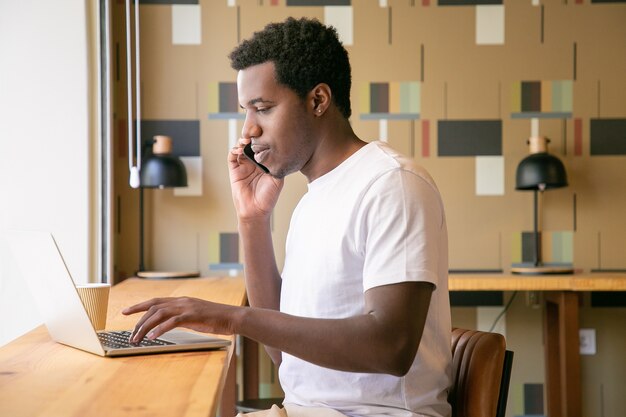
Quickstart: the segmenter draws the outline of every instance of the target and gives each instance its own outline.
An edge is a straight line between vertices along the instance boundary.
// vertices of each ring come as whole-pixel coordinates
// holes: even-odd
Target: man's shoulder
[[[420,165],[412,158],[401,153],[385,142],[379,141],[369,143],[370,149],[365,164],[367,169],[371,176],[381,177],[385,174],[400,173],[406,173],[411,174],[435,187],[434,180],[426,169]]]

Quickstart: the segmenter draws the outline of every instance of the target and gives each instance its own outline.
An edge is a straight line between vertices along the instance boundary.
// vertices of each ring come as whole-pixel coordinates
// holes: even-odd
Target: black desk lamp
[[[550,189],[568,186],[566,171],[561,160],[547,152],[547,144],[549,140],[543,137],[532,137],[528,141],[531,154],[523,159],[518,165],[516,173],[516,190],[532,190],[534,194],[534,257],[532,265],[514,265],[511,273],[532,275],[551,274],[568,274],[574,272],[571,267],[544,264],[542,260],[541,240],[538,224],[538,194]]]
[[[194,271],[177,271],[173,272],[151,271],[146,271],[144,265],[144,200],[143,196],[144,188],[157,188],[182,187],[187,186],[187,176],[185,167],[181,160],[171,153],[172,145],[172,141],[170,137],[166,136],[154,136],[152,143],[152,155],[149,155],[144,161],[140,171],[140,245],[139,268],[136,275],[142,278],[162,279],[171,278],[183,278],[198,277],[200,272]]]

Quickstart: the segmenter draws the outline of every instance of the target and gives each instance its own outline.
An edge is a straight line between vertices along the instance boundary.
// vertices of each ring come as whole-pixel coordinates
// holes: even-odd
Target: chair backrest
[[[504,416],[508,394],[508,387],[513,356],[513,352],[507,351],[504,337],[500,334],[480,331],[455,328],[452,332],[452,385],[447,399],[452,404],[452,417],[499,417]]]

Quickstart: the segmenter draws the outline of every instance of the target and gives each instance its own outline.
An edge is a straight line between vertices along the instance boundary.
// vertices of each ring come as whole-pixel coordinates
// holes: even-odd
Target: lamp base
[[[511,273],[515,274],[524,275],[544,275],[573,274],[574,272],[573,267],[565,265],[543,265],[535,266],[530,264],[528,265],[514,265],[511,269]]]
[[[136,277],[147,279],[174,279],[195,278],[200,276],[200,273],[196,271],[140,271],[136,272]]]

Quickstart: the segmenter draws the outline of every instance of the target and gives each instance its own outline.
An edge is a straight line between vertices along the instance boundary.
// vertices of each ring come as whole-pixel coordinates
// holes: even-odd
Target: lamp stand
[[[140,212],[139,231],[140,240],[139,249],[139,268],[136,273],[136,277],[148,279],[164,279],[187,278],[192,278],[199,277],[199,272],[195,271],[146,271],[144,264],[144,188],[139,186],[139,198],[140,196],[139,207]]]
[[[513,274],[530,275],[567,274],[573,274],[573,268],[564,266],[554,265],[544,265],[542,258],[542,251],[540,234],[538,224],[538,196],[539,190],[535,189],[533,191],[533,212],[534,216],[533,229],[534,248],[533,261],[533,266],[514,266],[510,269]]]

